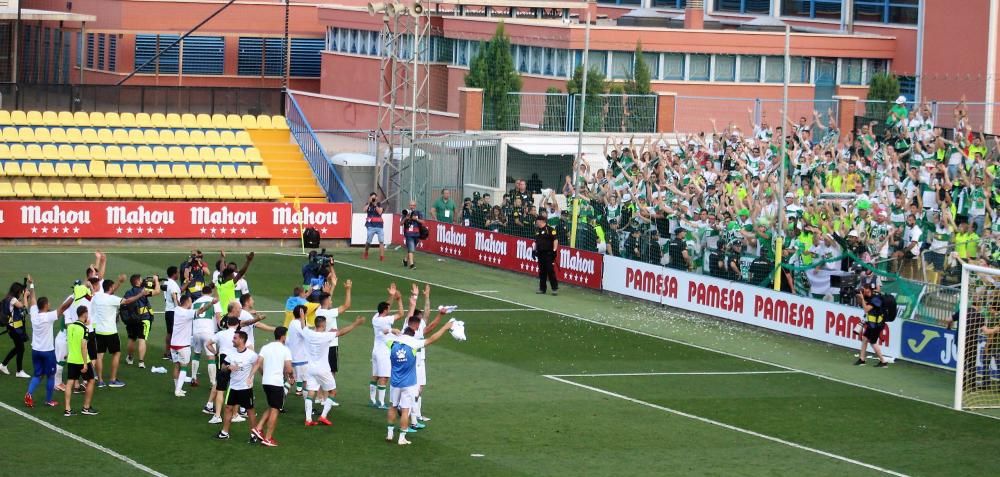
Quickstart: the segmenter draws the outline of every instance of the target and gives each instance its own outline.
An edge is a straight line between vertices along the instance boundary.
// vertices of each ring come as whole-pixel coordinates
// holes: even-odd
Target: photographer
[[[15,347],[7,355],[0,366],[0,371],[4,374],[11,374],[6,366],[12,359],[16,357],[17,378],[31,378],[28,374],[23,371],[23,358],[25,350],[25,344],[28,339],[25,327],[25,295],[28,280],[26,277],[24,283],[12,283],[6,296],[0,304],[0,326],[4,326]]]
[[[180,269],[181,276],[188,285],[187,292],[193,296],[191,297],[195,300],[200,297],[206,281],[205,277],[209,274],[209,269],[200,250],[195,250],[184,263],[181,264]]]
[[[889,366],[883,355],[878,341],[885,326],[885,315],[882,307],[883,303],[882,296],[875,293],[873,288],[865,286],[857,296],[858,303],[865,312],[865,320],[861,325],[861,343],[856,366],[862,366],[866,364],[866,356],[869,343],[879,359],[878,368]]]
[[[153,310],[147,297],[160,294],[161,290],[159,279],[157,275],[144,279],[138,274],[133,274],[130,278],[131,289],[126,291],[123,298],[127,299],[137,296],[141,297],[135,301],[123,306],[121,311],[128,338],[126,361],[128,365],[133,364],[133,354],[136,348],[136,342],[138,342],[138,368],[145,369],[144,357],[146,352],[146,343],[153,319]]]
[[[403,228],[407,254],[403,262],[404,267],[408,267],[415,270],[414,256],[414,252],[420,239],[424,216],[420,211],[416,209],[416,202],[412,199],[409,204],[409,210],[403,210]]]
[[[384,261],[384,248],[385,244],[384,231],[384,225],[382,216],[383,212],[383,207],[377,202],[377,193],[373,192],[369,195],[369,200],[366,209],[366,220],[365,224],[366,230],[366,241],[363,256],[364,260],[368,258],[369,248],[374,238],[378,237],[379,249],[379,255],[380,261]]]

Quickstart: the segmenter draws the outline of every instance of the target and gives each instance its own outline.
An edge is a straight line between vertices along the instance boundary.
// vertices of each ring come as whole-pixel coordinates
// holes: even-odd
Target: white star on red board
[[[129,227],[127,229],[126,227],[126,231],[129,235],[130,234],[133,232],[133,228]]]
[[[63,233],[67,233],[69,232],[69,228],[67,227],[63,227]]]
[[[77,227],[75,227],[72,229],[74,234],[80,233],[79,232],[79,228]]]
[[[43,227],[41,230],[43,234],[48,232],[48,228],[47,227]]]
[[[38,231],[39,230],[35,227],[32,227],[31,230],[32,234],[36,234]]]
[[[240,228],[240,233],[242,234],[246,234],[247,230],[246,228]]]
[[[116,228],[116,234],[121,234],[123,231],[124,230],[120,227]]]
[[[162,234],[164,231],[165,230],[161,227],[158,227],[157,230],[158,234]]]
[[[200,228],[200,232],[201,234],[205,234],[207,230],[205,227],[201,227],[203,228]]]
[[[287,228],[283,228],[282,231],[283,234],[287,234],[288,233],[288,229]]]

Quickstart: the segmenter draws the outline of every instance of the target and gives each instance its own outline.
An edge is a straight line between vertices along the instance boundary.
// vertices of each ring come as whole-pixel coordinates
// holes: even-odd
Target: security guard
[[[138,295],[143,296],[136,301],[123,307],[122,312],[128,338],[128,344],[126,361],[129,365],[133,364],[133,356],[137,355],[139,368],[145,369],[144,359],[146,352],[146,344],[153,319],[153,310],[147,297],[161,293],[158,276],[154,275],[152,279],[152,287],[148,288],[140,274],[134,274],[129,278],[132,288],[123,294],[125,299]]]
[[[558,283],[555,270],[555,265],[556,255],[558,251],[559,243],[556,229],[547,224],[547,217],[544,215],[538,215],[535,221],[536,228],[535,237],[535,242],[533,246],[533,254],[538,261],[539,267],[539,287],[538,294],[546,294],[546,280],[551,284],[552,295],[558,295]]]

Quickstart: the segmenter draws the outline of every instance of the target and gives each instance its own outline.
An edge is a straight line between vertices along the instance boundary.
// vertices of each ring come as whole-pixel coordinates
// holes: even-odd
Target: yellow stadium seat
[[[54,172],[57,177],[68,178],[73,177],[72,164],[65,162],[55,162]]]
[[[135,146],[124,146],[120,148],[122,160],[131,161],[135,161],[139,160],[139,157],[137,149]]]
[[[236,134],[231,131],[222,131],[220,134],[221,141],[223,145],[228,146],[235,146],[240,144],[236,137]]]
[[[113,142],[122,145],[132,144],[132,141],[129,135],[129,131],[124,129],[113,129]]]
[[[159,163],[155,165],[154,171],[154,175],[156,178],[167,179],[172,179],[174,176],[171,170],[171,166],[166,163]]]
[[[266,200],[267,196],[266,192],[263,186],[257,185],[251,185],[248,189],[249,195],[252,200]]]
[[[0,143],[0,160],[4,160],[12,158],[10,150],[10,147],[6,144]]]
[[[41,112],[33,110],[28,111],[26,117],[28,125],[36,126],[40,126],[44,124],[43,116]]]
[[[106,168],[106,173],[109,178],[124,178],[125,174],[121,164],[115,163],[107,163]]]
[[[84,182],[82,188],[83,196],[90,199],[96,199],[100,198],[100,190],[96,183],[92,182]]]
[[[80,129],[78,128],[72,127],[65,130],[66,134],[66,142],[72,144],[79,144],[83,142],[83,137]]]
[[[122,172],[126,178],[140,178],[141,176],[138,165],[131,163],[127,163],[122,166]],[[111,170],[109,170],[109,177],[116,177],[111,174]]]
[[[40,145],[34,144],[30,144],[26,146],[26,155],[28,159],[35,160],[40,160],[44,159],[43,151]]]
[[[168,156],[170,162],[184,162],[184,155],[183,148],[176,146],[172,146],[168,148]]]
[[[31,142],[35,142],[35,138],[34,129],[30,127],[22,127],[18,129],[18,136],[21,142],[29,143]]]
[[[166,191],[166,186],[162,184],[152,184],[149,188],[150,194],[153,199],[165,199],[169,198],[169,197]]]
[[[221,114],[212,114],[211,119],[212,127],[216,129],[224,129],[228,128],[227,120],[225,115]]]
[[[16,111],[11,111],[11,124],[17,126],[28,125],[26,114],[24,111],[18,110],[14,110]]]
[[[143,161],[150,161],[154,160],[154,155],[151,147],[146,145],[137,147],[137,156],[138,160]]]
[[[257,118],[257,129],[272,129],[271,116],[267,115],[259,115]]]
[[[95,129],[89,128],[81,130],[83,142],[89,144],[100,144],[101,142],[99,138]]]
[[[244,129],[259,129],[257,121],[257,117],[253,115],[243,115],[241,119]]]
[[[13,183],[13,188],[15,196],[19,198],[28,198],[32,197],[32,191],[31,186],[28,182],[22,181],[17,181]]]
[[[107,167],[107,163],[103,161],[91,161],[89,169],[91,176],[97,178],[104,178],[108,177]]]
[[[7,125],[11,124],[11,118],[10,113],[9,111],[0,109],[0,125]]]
[[[146,184],[138,183],[140,184],[136,184],[132,187],[132,191],[135,198],[140,199],[147,199],[152,198],[151,192]]]
[[[74,126],[75,124],[72,112],[66,111],[60,111],[57,115],[57,119],[59,124],[63,126]]]
[[[42,114],[42,124],[46,126],[59,126],[58,113],[51,111],[44,111]]]
[[[207,114],[201,113],[203,114],[197,114],[196,119],[198,128],[205,129],[211,129],[213,126],[211,117]]]
[[[236,130],[240,130],[244,129],[241,116],[236,114],[230,114],[226,116],[226,128]]]
[[[245,153],[246,155],[246,161],[251,163],[258,164],[262,162],[259,150],[256,148],[248,148]]]
[[[49,182],[47,185],[48,191],[48,195],[53,198],[57,199],[66,198],[67,194],[62,183],[56,182]]]
[[[91,126],[96,127],[107,127],[107,122],[104,113],[99,111],[95,111],[90,113],[89,118]]]
[[[278,187],[273,185],[269,185],[265,187],[265,192],[268,200],[278,200],[283,197]]]
[[[199,187],[199,195],[204,199],[218,199],[219,197],[215,190],[214,186],[209,184],[204,184]]]
[[[235,199],[232,190],[230,186],[225,184],[220,184],[215,186],[216,199],[218,199],[226,201]]]
[[[120,118],[121,126],[125,128],[129,128],[136,127],[136,119],[134,114],[130,112],[120,113]]]
[[[271,176],[266,166],[261,165],[257,166],[253,166],[254,174],[255,178],[262,180],[270,180]]]
[[[58,144],[63,144],[68,143],[66,135],[66,130],[60,127],[54,127],[49,130],[51,142]]]
[[[213,162],[216,160],[213,148],[209,147],[201,147],[198,149],[199,153],[199,160],[203,162]]]
[[[198,122],[196,117],[194,114],[186,113],[181,116],[183,128],[192,129],[198,129]]]
[[[108,128],[118,128],[122,126],[121,118],[117,112],[108,112],[104,114],[105,118],[105,122]]]
[[[58,147],[54,145],[50,144],[46,144],[42,146],[42,155],[44,159],[49,160],[55,160],[59,159]]]
[[[77,178],[84,178],[91,177],[91,172],[87,163],[77,162],[72,165],[72,177]]]
[[[100,183],[99,186],[99,193],[102,198],[109,199],[118,199],[118,194],[115,185],[111,183]]]
[[[224,177],[218,165],[216,164],[209,164],[204,167],[205,171],[205,177],[212,179],[223,179]]]
[[[190,132],[184,129],[174,131],[174,143],[181,146],[190,145],[191,143]]]
[[[219,146],[223,145],[220,133],[216,130],[209,130],[205,132],[205,144],[212,146]]]
[[[49,129],[44,127],[36,128],[34,132],[35,134],[35,141],[39,143],[48,143],[52,142]]]
[[[244,148],[240,147],[230,148],[230,157],[232,162],[237,163],[242,163],[247,162],[246,159],[245,152]]]
[[[123,159],[122,147],[113,145],[105,147],[105,154],[106,160],[113,161],[119,161]],[[127,147],[132,147],[130,146],[124,146]]]
[[[57,175],[55,168],[55,163],[50,161],[39,163],[38,170],[41,177],[56,177]]]
[[[101,145],[91,145],[89,148],[89,153],[91,158],[95,160],[106,160],[107,156],[105,147]]]
[[[136,126],[142,128],[148,128],[153,126],[150,115],[148,113],[140,112],[135,115]]]
[[[247,131],[237,131],[235,134],[236,141],[236,145],[243,146],[252,146],[253,144],[251,137]]]
[[[11,157],[15,159],[25,159],[27,156],[27,154],[25,146],[21,144],[10,144]]]
[[[178,179],[186,179],[191,177],[186,166],[183,164],[172,164],[171,171],[174,177]]]
[[[150,120],[153,128],[165,128],[169,127],[169,125],[164,114],[160,113],[154,113],[150,115]]]
[[[129,143],[136,145],[144,144],[145,142],[144,136],[142,130],[137,129],[133,129],[128,131],[129,137]]]
[[[253,171],[253,167],[249,165],[239,165],[236,169],[237,177],[242,180],[255,180],[256,178]]]
[[[79,127],[86,127],[91,126],[90,118],[88,113],[80,111],[74,113],[73,120],[74,118],[74,124]]]
[[[201,146],[206,144],[206,140],[204,131],[198,130],[193,130],[189,132],[190,138],[190,142],[192,145]]]
[[[153,164],[140,164],[138,167],[138,171],[139,177],[144,178],[157,178]],[[126,170],[126,176],[128,176]]]
[[[74,157],[79,160],[89,160],[93,158],[90,153],[90,149],[86,146],[82,145],[77,145],[73,147],[74,153]]]
[[[33,162],[24,162],[21,167],[21,175],[28,177],[36,177],[40,176],[38,169],[37,164]]]
[[[98,140],[99,138],[100,143],[107,144],[113,144],[117,143],[114,137],[113,130],[105,128],[97,130]]]
[[[177,184],[170,184],[166,186],[166,192],[167,198],[172,199],[184,199],[186,198],[183,190],[181,186]]]
[[[131,186],[129,183],[120,183],[115,186],[117,196],[122,199],[130,199],[135,198],[135,196]]]
[[[200,160],[198,150],[196,147],[188,146],[184,148],[184,160],[190,162],[196,162]]]
[[[154,129],[148,129],[143,132],[144,139],[144,143],[152,145],[160,144],[160,136],[158,131]]]
[[[175,129],[184,128],[183,122],[180,115],[176,113],[169,113],[166,115],[167,127]]]
[[[191,184],[187,184],[182,186],[183,196],[188,199],[201,199],[202,197],[199,190],[198,186]]]
[[[281,115],[276,115],[272,117],[272,128],[279,130],[287,130],[289,129],[287,121],[285,117]]]
[[[201,164],[188,164],[188,172],[189,176],[193,179],[205,179],[206,175],[204,168]]]
[[[215,147],[214,152],[215,160],[219,162],[227,162],[225,163],[231,162],[230,152],[228,148],[224,147]]]
[[[40,198],[49,197],[48,187],[46,182],[40,181],[33,181],[31,184],[31,194],[36,198]]]
[[[236,200],[253,200],[249,193],[247,186],[243,185],[233,185],[232,188],[232,197]]]
[[[65,187],[66,195],[69,198],[74,199],[85,198],[82,187],[80,183],[72,182],[68,182]]]
[[[158,162],[169,162],[170,158],[169,157],[168,149],[163,146],[157,146],[152,149],[152,159]]]
[[[20,142],[20,140],[17,128],[10,126],[5,126],[0,132],[0,138],[4,142],[8,143],[15,142]]]
[[[19,163],[14,161],[7,161],[3,163],[4,174],[5,176],[14,177],[22,175],[21,168]]]
[[[159,131],[159,143],[167,146],[171,145],[176,144],[175,135],[173,131],[168,129],[163,130]]]
[[[15,195],[12,183],[5,180],[0,180],[0,198],[6,199],[15,197]]]

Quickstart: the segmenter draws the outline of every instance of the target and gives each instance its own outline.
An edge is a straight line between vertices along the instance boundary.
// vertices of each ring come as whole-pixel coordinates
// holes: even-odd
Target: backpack
[[[426,240],[429,236],[429,230],[425,225],[421,224],[419,224],[419,239],[422,240]]]
[[[9,326],[13,317],[10,308],[11,298],[7,297],[0,301],[0,327],[4,327]]]
[[[884,322],[892,322],[896,319],[898,312],[896,299],[894,295],[886,293],[882,295],[882,304],[881,308]]]

